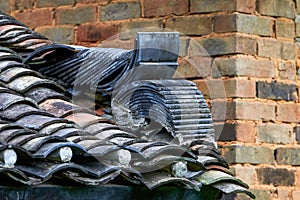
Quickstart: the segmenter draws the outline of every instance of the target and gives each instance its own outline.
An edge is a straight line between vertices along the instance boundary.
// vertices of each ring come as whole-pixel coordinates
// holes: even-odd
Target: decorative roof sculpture
[[[4,13],[0,13],[0,156],[0,175],[6,179],[1,179],[0,184],[15,183],[27,185],[37,185],[50,182],[56,184],[63,182],[91,185],[102,185],[107,183],[144,185],[151,189],[168,184],[176,184],[199,191],[204,185],[215,188],[226,194],[240,192],[245,193],[254,198],[247,185],[233,176],[228,169],[228,165],[219,152],[214,137],[214,131],[210,111],[201,93],[192,82],[185,80],[170,80],[176,68],[179,46],[179,33],[138,33],[135,49],[129,50],[106,48],[94,48],[78,47],[56,44]],[[97,99],[90,104],[74,101],[73,97],[83,95]],[[91,107],[106,106],[102,114],[96,113]],[[151,70],[157,72],[153,76]]]

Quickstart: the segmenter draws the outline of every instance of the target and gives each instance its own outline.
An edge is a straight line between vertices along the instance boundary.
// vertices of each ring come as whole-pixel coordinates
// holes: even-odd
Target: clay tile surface
[[[172,73],[161,73],[168,65],[176,70],[179,47],[179,33],[139,33],[137,39],[137,48],[143,47],[144,49],[129,50],[106,48],[79,48],[56,44],[9,16],[0,12],[0,74],[0,156],[0,169],[0,175],[11,181],[26,185],[59,184],[67,184],[100,185],[108,183],[131,185],[143,185],[151,189],[165,185],[174,184],[198,191],[205,185],[217,189],[223,193],[243,192],[254,198],[248,190],[248,185],[237,179],[228,171],[228,165],[222,157],[214,140],[214,131],[210,112],[203,96],[192,82],[183,80],[164,80],[171,77]],[[88,108],[84,104],[78,105],[68,97],[74,95],[96,96]],[[159,76],[150,80],[144,80],[143,72],[155,70]],[[164,46],[173,49],[175,54],[164,50],[158,53],[154,50]],[[97,108],[104,106],[102,115],[97,114],[91,107]],[[138,73],[131,73],[131,69],[137,69]],[[117,94],[110,96],[115,88]],[[121,90],[116,86],[122,84]]]

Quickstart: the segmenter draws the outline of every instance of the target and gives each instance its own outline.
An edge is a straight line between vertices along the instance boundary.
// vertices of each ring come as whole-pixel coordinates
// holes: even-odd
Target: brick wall
[[[219,144],[225,157],[231,164],[232,169],[238,177],[247,182],[258,199],[300,200],[300,123],[299,70],[300,64],[299,60],[300,24],[300,0],[51,0],[12,0],[0,2],[0,9],[4,12],[9,13],[23,22],[56,42],[92,46],[132,48],[136,30],[158,31],[164,29],[179,31],[182,35],[180,53],[180,65],[177,76],[188,78],[195,81],[206,97],[212,111],[216,127]],[[238,199],[245,199],[245,196],[239,196]]]

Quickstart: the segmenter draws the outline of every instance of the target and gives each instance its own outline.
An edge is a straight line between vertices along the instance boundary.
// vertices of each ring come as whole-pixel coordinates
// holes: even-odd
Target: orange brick
[[[51,25],[52,23],[53,16],[49,9],[39,9],[38,10],[34,10],[20,13],[16,13],[14,16],[15,18],[25,24],[31,28],[35,28],[39,26]]]
[[[236,113],[235,111],[235,116],[237,119],[254,120],[272,121],[275,120],[275,103],[256,102],[242,101],[236,101],[235,103]]]
[[[256,95],[256,88],[255,81],[251,80],[239,79],[227,79],[229,80],[224,80],[224,84],[226,93],[226,97],[249,97],[254,98]]]
[[[112,24],[95,24],[97,25],[92,24],[89,24],[85,25],[81,25],[78,27],[77,34],[77,42],[94,42],[103,41],[113,36],[118,33],[118,25]]]
[[[171,14],[180,15],[187,13],[189,8],[188,9],[188,5],[189,5],[187,0],[143,0],[144,2],[144,16],[147,17],[163,16]]]
[[[277,107],[277,120],[285,122],[293,122],[298,123],[300,120],[300,104],[288,103],[290,104],[279,104]]]
[[[255,141],[255,124],[252,122],[233,122],[231,123],[229,122],[224,123],[215,123],[215,125],[216,139],[220,141],[238,141],[243,142],[254,143]]]

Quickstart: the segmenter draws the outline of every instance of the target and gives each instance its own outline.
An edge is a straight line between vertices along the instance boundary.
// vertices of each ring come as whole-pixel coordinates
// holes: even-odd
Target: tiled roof
[[[46,183],[77,183],[91,185],[99,185],[111,182],[128,185],[144,185],[151,189],[162,185],[175,183],[198,191],[204,185],[212,186],[225,193],[242,192],[254,197],[247,189],[247,185],[233,176],[228,169],[228,165],[217,149],[210,112],[201,93],[192,82],[184,80],[133,80],[137,77],[126,79],[121,90],[114,88],[132,67],[148,66],[147,61],[166,63],[166,57],[172,58],[168,64],[176,67],[176,55],[170,54],[162,59],[158,55],[151,60],[145,52],[133,50],[88,48],[74,48],[69,46],[57,45],[29,29],[19,22],[4,14],[0,14],[0,53],[0,173],[7,180],[27,185],[34,185]],[[79,105],[69,97],[78,95],[73,87],[78,86],[80,92],[84,92],[84,85],[101,97],[94,104],[102,103],[101,98],[108,100],[106,114],[98,115],[87,106]],[[1,179],[0,184],[5,185],[6,181]],[[116,94],[112,94],[113,89]]]

